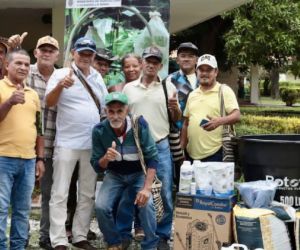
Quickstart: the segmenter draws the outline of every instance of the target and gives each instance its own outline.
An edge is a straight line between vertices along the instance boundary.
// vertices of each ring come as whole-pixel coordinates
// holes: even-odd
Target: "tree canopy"
[[[224,19],[229,18],[234,21],[231,29],[224,35],[225,43],[225,47],[229,60],[235,64],[244,65],[256,64],[261,65],[269,69],[273,67],[280,67],[285,64],[290,57],[295,55],[300,52],[299,48],[300,42],[300,13],[299,8],[300,4],[298,0],[255,0],[238,8],[228,12],[223,15]]]

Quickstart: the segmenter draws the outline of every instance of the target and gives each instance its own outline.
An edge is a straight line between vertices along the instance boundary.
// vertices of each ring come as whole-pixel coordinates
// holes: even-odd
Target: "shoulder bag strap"
[[[72,66],[71,66],[75,74],[80,81],[86,89],[92,98],[95,104],[99,111],[99,114],[101,114],[101,106],[99,101],[92,89],[84,77],[83,77],[81,73]]]
[[[224,85],[220,84],[219,92],[220,106],[220,113],[221,117],[227,116],[226,115],[225,105],[223,91],[223,86]],[[235,134],[235,130],[233,125],[232,124],[230,125],[223,125],[223,130],[231,132],[233,134]]]
[[[146,175],[146,168],[144,158],[141,147],[139,137],[139,124],[138,126],[139,121],[138,121],[140,116],[137,117],[132,115],[131,118],[132,127],[133,131],[134,138],[137,148],[140,161],[144,174]]]
[[[172,122],[171,118],[171,114],[168,108],[168,96],[166,84],[166,80],[164,79],[162,82],[163,89],[165,97],[167,112],[168,116],[168,120],[171,127]]]

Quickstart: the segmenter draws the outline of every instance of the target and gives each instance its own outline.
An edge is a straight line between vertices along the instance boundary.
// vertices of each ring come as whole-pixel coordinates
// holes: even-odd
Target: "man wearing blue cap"
[[[139,157],[139,150],[135,142],[132,121],[130,116],[128,116],[128,99],[125,94],[118,92],[113,92],[105,97],[107,119],[94,127],[92,138],[93,143],[91,163],[96,172],[106,171],[103,183],[97,196],[96,205],[96,213],[99,226],[108,245],[107,249],[112,249],[116,250],[127,249],[130,241],[126,232],[120,232],[116,224],[113,214],[113,210],[121,197],[126,198],[129,205],[125,208],[133,215],[134,211],[134,203],[139,207],[139,216],[145,235],[141,245],[142,249],[152,250],[156,249],[159,239],[155,232],[156,230],[156,220],[151,193],[151,188],[158,163],[158,152],[154,141],[151,135],[148,124],[143,117],[139,117],[137,121],[139,129],[138,133],[140,144],[140,150],[144,157],[146,168],[146,175],[144,174]],[[132,216],[129,215],[121,219],[132,224]],[[125,190],[129,190],[129,192],[125,194]]]
[[[96,53],[96,46],[94,42],[88,38],[82,37],[77,40],[72,51],[73,61],[70,68],[66,68],[60,69],[54,72],[48,82],[46,92],[46,102],[47,106],[57,106],[56,133],[53,158],[53,181],[50,204],[50,237],[52,246],[56,249],[67,249],[68,243],[65,227],[68,192],[72,175],[77,161],[79,162],[78,193],[78,201],[72,227],[73,241],[74,246],[81,249],[97,249],[90,245],[86,238],[90,224],[90,219],[93,208],[95,187],[97,176],[91,167],[89,161],[91,154],[92,141],[91,138],[92,128],[99,122],[101,111],[104,106],[104,97],[108,94],[101,75],[96,70],[91,67]]]

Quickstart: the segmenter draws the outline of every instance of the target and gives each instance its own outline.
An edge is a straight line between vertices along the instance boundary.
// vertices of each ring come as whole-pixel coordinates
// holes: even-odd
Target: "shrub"
[[[287,106],[291,106],[296,103],[298,98],[299,98],[300,94],[300,90],[299,89],[285,88],[281,88],[280,91],[281,100],[285,102]]]
[[[300,134],[300,118],[296,117],[284,117],[284,118],[276,116],[272,117],[249,115],[243,115],[240,123],[236,125],[236,131],[238,136],[250,134],[254,135],[257,134]]]
[[[239,109],[241,109],[241,113],[244,115],[248,114],[262,116],[278,116],[289,117],[293,116],[300,117],[300,107],[281,107],[283,106],[275,107],[271,107],[263,106],[265,107],[257,106],[243,106]]]

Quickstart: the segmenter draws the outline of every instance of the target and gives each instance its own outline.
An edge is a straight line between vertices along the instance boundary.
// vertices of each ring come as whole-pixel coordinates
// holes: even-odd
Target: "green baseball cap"
[[[129,104],[128,103],[128,97],[124,94],[120,92],[111,92],[113,93],[109,93],[105,98],[105,105],[107,105],[112,102],[119,102],[125,105]]]

